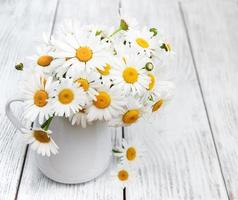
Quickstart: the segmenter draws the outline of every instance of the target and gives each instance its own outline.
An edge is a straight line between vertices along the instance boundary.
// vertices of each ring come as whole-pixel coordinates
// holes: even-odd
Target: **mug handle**
[[[19,102],[24,102],[24,100],[22,99],[13,99],[9,100],[6,104],[5,109],[6,115],[11,122],[14,126],[16,128],[23,134],[25,133],[22,132],[22,128],[26,128],[25,127],[20,120],[16,117],[12,111],[11,106],[12,103]]]

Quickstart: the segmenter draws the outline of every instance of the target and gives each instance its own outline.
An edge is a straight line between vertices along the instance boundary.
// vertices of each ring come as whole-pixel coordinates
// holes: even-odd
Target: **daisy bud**
[[[156,28],[150,28],[149,31],[153,33],[153,36],[155,36],[159,33],[158,32]]]
[[[165,50],[166,52],[170,52],[172,49],[170,44],[168,43],[163,43],[160,48]]]
[[[153,63],[149,62],[147,64],[146,62],[145,69],[148,71],[152,71],[154,67]]]
[[[15,69],[18,70],[22,71],[24,67],[23,63],[20,63],[15,65]]]
[[[124,31],[128,30],[128,25],[124,19],[121,19],[120,24],[120,26],[121,30],[125,30]]]

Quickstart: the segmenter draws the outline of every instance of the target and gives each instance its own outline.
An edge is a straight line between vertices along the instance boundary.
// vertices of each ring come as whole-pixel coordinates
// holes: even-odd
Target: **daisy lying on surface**
[[[163,38],[159,33],[156,28],[141,28],[136,25],[130,26],[125,19],[121,19],[119,28],[112,33],[109,28],[92,26],[83,26],[76,22],[69,22],[60,28],[52,37],[39,47],[36,55],[31,57],[31,62],[24,70],[26,77],[23,87],[24,107],[24,117],[32,122],[37,120],[42,127],[32,130],[24,130],[28,138],[28,142],[34,150],[43,155],[50,156],[51,152],[56,155],[58,148],[50,136],[51,131],[48,128],[54,116],[67,118],[75,125],[85,127],[97,120],[102,120],[106,122],[111,126],[128,126],[137,122],[143,117],[152,115],[158,111],[170,98],[173,85],[169,82],[163,79],[162,69],[164,64],[171,52],[171,47]],[[23,66],[19,64],[16,68],[22,70]]]

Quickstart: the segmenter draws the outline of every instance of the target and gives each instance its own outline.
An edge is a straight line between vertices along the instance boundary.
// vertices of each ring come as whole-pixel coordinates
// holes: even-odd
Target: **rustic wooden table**
[[[79,19],[84,23],[103,23],[111,25],[117,25],[119,17],[118,11],[120,7],[122,12],[136,17],[140,23],[149,25],[158,25],[162,27],[173,45],[176,56],[171,71],[174,75],[176,86],[175,97],[167,111],[158,121],[154,121],[149,124],[143,123],[125,129],[125,136],[129,139],[134,135],[142,136],[147,149],[146,162],[140,168],[140,176],[126,190],[126,200],[181,200],[185,199],[226,200],[238,200],[238,76],[238,2],[234,0],[225,1],[217,0],[204,1],[184,0],[180,2],[176,0],[56,0],[40,0],[36,1],[20,0],[0,0],[0,123],[0,200],[62,200],[68,199],[93,200],[123,200],[123,194],[122,189],[113,186],[109,180],[109,171],[99,178],[91,182],[79,185],[65,185],[56,183],[43,176],[34,164],[32,154],[24,143],[21,136],[7,119],[4,112],[4,106],[8,98],[17,94],[16,90],[21,73],[14,70],[15,63],[21,58],[34,52],[36,39],[40,37],[43,31],[50,35],[65,18]],[[121,130],[117,129],[117,137],[121,136]]]

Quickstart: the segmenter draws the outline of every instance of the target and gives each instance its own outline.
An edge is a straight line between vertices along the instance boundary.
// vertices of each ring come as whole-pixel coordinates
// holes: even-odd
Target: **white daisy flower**
[[[146,27],[140,31],[138,30],[129,30],[126,34],[126,38],[129,43],[129,46],[130,44],[132,48],[136,49],[137,52],[142,54],[148,55],[146,56],[150,57],[152,52],[156,50],[160,44],[158,41],[157,43],[155,39],[153,36],[153,32],[150,32]]]
[[[156,86],[151,92],[148,97],[148,102],[146,106],[151,107],[149,108],[152,113],[156,112],[162,108],[172,99],[174,87],[174,84],[168,81],[160,81]]]
[[[119,158],[122,163],[133,164],[137,164],[142,161],[142,159],[145,154],[145,149],[144,147],[138,139],[134,141],[129,143],[124,139],[122,141],[122,147],[114,149],[113,152],[114,156],[119,157]]]
[[[127,102],[126,103],[126,107],[125,105],[123,112],[122,111],[118,117],[116,117],[109,122],[109,126],[116,126],[114,127],[123,126],[128,126],[132,124],[137,122],[141,117],[144,114],[149,113],[148,108],[143,105],[138,98],[133,97],[129,97],[123,101]]]
[[[87,126],[87,124],[91,124],[92,123],[88,122],[87,117],[87,111],[88,113],[87,109],[83,108],[83,109],[78,111],[70,116],[69,119],[71,121],[72,125],[80,125],[84,128],[88,127]]]
[[[52,72],[53,70],[53,68],[51,64],[54,59],[55,58],[51,55],[52,49],[52,47],[48,46],[41,46],[36,48],[36,54],[30,57],[29,58],[31,62],[29,64],[34,70],[42,72],[48,74]]]
[[[99,80],[94,72],[89,73],[85,71],[82,71],[76,68],[72,68],[74,69],[68,71],[66,75],[68,77],[72,78],[73,81],[78,84],[78,87],[82,87],[83,89],[86,93],[89,98],[93,100],[96,100],[96,96],[98,93],[95,88],[100,86],[97,85],[101,84],[99,82]]]
[[[96,67],[100,66],[104,66],[107,62],[109,55],[110,47],[109,49],[109,44],[104,40],[102,40],[93,33],[89,33],[86,31],[81,30],[80,32],[74,35],[68,35],[63,38],[60,40],[53,40],[53,44],[55,45],[56,49],[54,53],[54,57],[57,58],[67,58],[67,62],[65,64],[66,67],[71,68],[75,67],[82,71],[84,71],[91,72],[91,71],[96,69]]]
[[[115,87],[109,88],[103,87],[96,90],[98,91],[98,95],[96,97],[96,101],[93,101],[93,102],[92,106],[89,107],[88,112],[88,121],[101,120],[105,120],[107,121],[112,119],[112,117],[114,117],[118,116],[123,109],[124,104],[123,97],[118,91],[113,88]]]
[[[45,76],[38,74],[33,74],[33,77],[32,75],[27,77],[27,79],[24,83],[24,85],[22,89],[23,90],[24,108],[24,112],[23,114],[25,118],[33,122],[38,118],[39,119],[39,123],[42,124],[44,120],[46,120],[51,116],[53,115],[52,105],[50,99],[52,98],[54,91],[58,85],[58,81],[53,81],[51,77],[46,78]]]
[[[75,113],[84,106],[87,100],[86,95],[82,88],[79,88],[77,84],[72,81],[72,79],[61,79],[60,83],[57,89],[54,93],[55,98],[51,100],[53,101],[52,102],[56,117],[57,116],[63,116],[68,117],[73,113]]]
[[[118,165],[113,171],[112,173],[112,177],[115,184],[120,186],[123,190],[126,186],[127,187],[134,182],[137,176],[135,173],[135,171],[127,166],[128,165]]]
[[[147,59],[143,57],[132,55],[128,55],[127,57],[119,58],[117,63],[111,71],[113,80],[113,82],[118,89],[122,90],[122,92],[126,95],[130,94],[135,95],[141,95],[148,89],[150,81],[150,78],[146,75],[147,71],[144,69],[146,62],[147,64]]]
[[[58,147],[50,136],[50,135],[52,132],[50,130],[46,131],[40,128],[36,128],[32,130],[22,129],[22,131],[26,134],[24,134],[26,141],[27,139],[27,144],[30,144],[31,149],[32,149],[43,156],[47,155],[48,157],[52,154],[57,154],[59,149]]]

